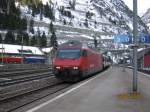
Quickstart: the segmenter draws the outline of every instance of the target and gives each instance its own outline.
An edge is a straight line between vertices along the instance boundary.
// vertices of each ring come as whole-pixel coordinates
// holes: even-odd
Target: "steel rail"
[[[14,84],[23,83],[24,82],[36,80],[44,78],[47,78],[55,75],[51,74],[53,73],[51,72],[47,73],[44,73],[40,75],[29,76],[21,78],[9,80],[0,81],[0,86],[8,86]]]

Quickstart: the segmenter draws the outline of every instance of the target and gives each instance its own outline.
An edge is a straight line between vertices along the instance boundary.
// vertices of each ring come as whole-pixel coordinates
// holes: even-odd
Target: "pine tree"
[[[40,3],[39,2],[38,7],[40,11],[40,20],[44,19],[43,18],[43,4],[41,0]]]
[[[47,17],[54,21],[55,19],[55,17],[53,11],[54,13],[53,9],[54,10],[52,6],[47,3],[46,4],[45,6],[44,4],[44,10],[43,8],[45,17]]]
[[[32,46],[36,46],[37,44],[37,37],[35,36],[33,36],[30,41],[30,45]]]
[[[57,38],[55,32],[53,32],[51,38],[50,43],[52,47],[56,50],[58,46]]]
[[[33,35],[34,33],[34,28],[33,30],[34,21],[35,20],[31,19],[30,24],[30,31]]]
[[[4,10],[3,11],[7,9],[7,1],[5,0],[0,0],[0,9]]]
[[[86,18],[85,21],[84,25],[87,27],[88,27],[88,20]]]
[[[63,21],[63,25],[66,25],[67,24],[65,18]]]
[[[14,44],[15,42],[15,37],[12,31],[8,31],[8,33],[6,35],[4,42],[7,44]]]
[[[40,40],[41,36],[40,29],[38,28],[36,36],[35,36],[37,40],[37,45],[35,46],[40,47]]]
[[[50,19],[54,21],[55,19],[55,17],[53,13],[53,8],[50,4],[49,9]]]
[[[55,49],[57,49],[58,44],[57,41],[57,37],[56,36],[54,27],[52,21],[50,24],[49,30],[52,34],[51,38],[50,39],[50,46],[51,46]]]
[[[96,29],[97,27],[97,21],[95,19],[94,26]]]
[[[29,45],[29,37],[27,33],[24,33],[22,34],[23,38],[23,45]]]
[[[15,2],[15,0],[9,0],[10,3],[9,8],[10,11],[7,11],[7,7],[8,4],[4,2],[7,2],[7,0],[0,0],[0,3],[3,3],[1,4],[0,5],[0,10],[3,10],[1,11],[0,12],[0,27],[4,29],[11,30],[22,29],[22,30],[26,29],[27,24],[25,23],[27,23],[26,20],[21,18],[20,15],[20,11],[19,7],[16,7]],[[1,6],[3,5],[2,4],[7,5],[5,6]]]
[[[55,32],[53,32],[50,39],[50,46],[52,47],[51,54],[51,58],[54,58],[56,54],[57,46],[58,48],[57,38],[55,34]]]
[[[2,10],[8,15],[9,15],[13,13],[19,15],[20,15],[20,11],[18,7],[17,9],[15,5],[15,0],[0,0],[0,9],[4,9]]]
[[[73,1],[69,1],[69,6],[70,4],[71,9],[75,10],[76,0],[71,0]]]
[[[47,45],[47,39],[45,33],[46,32],[43,32],[42,37],[40,39],[40,47],[46,47]]]
[[[27,30],[27,20],[28,19],[24,18],[19,22],[18,23],[19,28],[17,29],[23,30],[21,31],[26,30]],[[17,22],[17,21],[16,20],[16,22]]]
[[[19,8],[17,6],[16,8],[15,1],[16,0],[8,0],[9,3],[10,1],[10,7],[9,11],[10,9],[9,14],[17,14],[15,15],[20,16],[21,13]]]
[[[22,40],[22,36],[20,32],[19,34],[17,34],[16,42],[15,43],[19,45],[21,45]]]
[[[51,22],[49,27],[49,31],[52,33],[56,31],[55,30],[52,22]]]
[[[30,4],[37,6],[40,2],[40,0],[15,0],[21,3],[23,5],[32,5]]]
[[[45,6],[44,4],[44,13],[45,17],[50,17],[50,13],[49,12],[50,8],[48,3],[47,2]]]
[[[97,44],[98,44],[96,37],[94,37],[94,44],[95,48],[97,48]]]

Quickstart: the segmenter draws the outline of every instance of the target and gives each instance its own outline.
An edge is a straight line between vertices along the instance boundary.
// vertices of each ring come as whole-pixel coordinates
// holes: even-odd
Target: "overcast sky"
[[[150,0],[137,0],[138,2],[138,13],[140,16],[146,12],[149,7],[150,9]],[[133,0],[123,0],[126,4],[126,6],[127,4],[132,11],[133,8]]]

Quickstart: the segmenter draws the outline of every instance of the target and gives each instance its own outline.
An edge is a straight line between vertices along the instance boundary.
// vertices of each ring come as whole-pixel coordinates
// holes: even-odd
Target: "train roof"
[[[20,54],[22,51],[22,46],[21,45],[17,45],[5,44],[1,45],[3,44],[0,44],[0,53],[2,53],[2,48],[4,53],[15,54]],[[23,46],[23,54],[27,54],[38,55],[44,55],[44,53],[37,47],[27,46]]]
[[[88,48],[87,44],[81,43],[80,41],[74,40],[69,40],[69,41],[62,44],[57,48],[59,49],[72,48],[80,49],[83,48]]]
[[[98,53],[100,52],[95,48],[92,48],[90,45],[89,47],[87,43],[85,43],[75,40],[70,40],[67,42],[62,44],[57,48],[60,49],[67,49],[65,48],[74,49],[80,49],[85,48],[86,49],[90,49]]]

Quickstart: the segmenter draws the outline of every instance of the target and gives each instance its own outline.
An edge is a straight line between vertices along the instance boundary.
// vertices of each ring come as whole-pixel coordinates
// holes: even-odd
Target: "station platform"
[[[106,71],[105,71],[86,81],[76,85],[75,87],[60,95],[50,100],[46,101],[41,104],[34,107],[26,111],[27,112],[150,112],[150,77],[145,75],[141,73],[138,73],[138,90],[139,94],[134,94],[130,95],[131,92],[132,94],[132,70],[126,68],[125,72],[119,67],[111,67]]]

